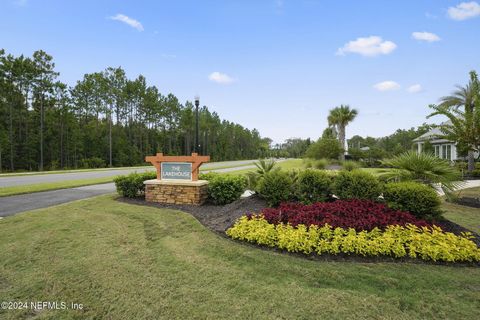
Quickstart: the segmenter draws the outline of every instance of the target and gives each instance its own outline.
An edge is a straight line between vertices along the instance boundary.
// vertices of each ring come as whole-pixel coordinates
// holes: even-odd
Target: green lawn
[[[480,209],[450,203],[443,201],[443,208],[445,212],[444,216],[448,219],[469,229],[479,234],[480,234]],[[480,187],[476,187],[462,190],[457,193],[460,195],[469,197],[480,196]]]
[[[1,319],[137,319],[365,319],[472,319],[478,316],[480,297],[480,267],[459,267],[406,263],[319,262],[256,248],[226,239],[207,230],[188,214],[177,211],[131,205],[114,201],[112,196],[104,196],[22,214],[0,220],[0,301],[60,301],[80,303],[85,306],[84,311],[54,310],[38,312],[0,310]]]
[[[299,169],[300,169],[304,168],[303,161],[302,159],[291,159],[280,162],[279,162],[275,165],[278,167],[286,170]],[[238,175],[243,174],[254,171],[257,169],[255,168],[246,168],[248,169],[237,170],[225,173],[226,174],[231,174]]]

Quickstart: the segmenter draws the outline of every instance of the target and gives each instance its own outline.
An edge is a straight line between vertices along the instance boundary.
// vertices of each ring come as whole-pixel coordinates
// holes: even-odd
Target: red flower
[[[391,209],[384,204],[379,203],[367,200],[340,200],[333,202],[322,203],[321,202],[310,205],[305,205],[297,203],[283,203],[277,208],[266,208],[261,211],[267,221],[272,224],[289,223],[294,226],[301,224],[309,226],[314,225],[322,226],[327,223],[333,227],[353,228],[358,231],[365,230],[371,230],[376,227],[383,229],[389,225],[398,225],[403,226],[409,223],[420,227],[432,225],[424,220],[419,220],[409,213]]]

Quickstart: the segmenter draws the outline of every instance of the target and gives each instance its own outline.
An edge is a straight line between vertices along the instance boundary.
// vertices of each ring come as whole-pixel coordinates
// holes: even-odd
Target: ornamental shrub
[[[381,182],[374,176],[367,172],[358,170],[350,171],[346,171],[342,170],[334,179],[333,186],[333,191],[335,195],[341,199],[362,199],[375,200],[381,195]]]
[[[267,202],[268,206],[276,206],[282,202],[284,202],[292,200],[294,196],[293,191],[293,184],[292,177],[286,172],[279,170],[275,170],[265,174],[263,178],[258,183],[258,192]]]
[[[358,162],[351,160],[347,160],[342,163],[342,168],[347,171],[352,171],[361,167],[361,166]]]
[[[339,200],[334,202],[322,203],[315,203],[311,205],[304,205],[297,203],[283,203],[277,208],[267,208],[262,210],[262,214],[267,222],[274,224],[287,223],[293,226],[302,224],[308,226],[312,225],[321,226],[328,224],[333,227],[352,228],[358,231],[367,230],[371,230],[375,228],[384,229],[390,225],[399,225],[404,226],[408,224],[412,224],[421,227],[431,225],[425,221],[417,218],[408,212],[404,212],[391,209],[384,204],[375,202],[368,200],[354,200]]]
[[[326,159],[321,159],[314,161],[313,166],[316,169],[326,169],[329,164],[329,161]]]
[[[310,204],[316,202],[323,202],[329,199],[331,193],[332,176],[325,171],[309,169],[307,169],[299,173],[297,182],[296,187],[296,192],[298,199],[302,202],[306,204]]]
[[[208,194],[214,203],[218,205],[222,205],[230,203],[240,198],[245,190],[247,182],[245,176],[235,175],[215,175],[209,180],[208,189]]]
[[[261,216],[255,216],[249,217],[243,216],[230,228],[226,232],[231,238],[286,250],[290,252],[300,252],[306,254],[316,253],[320,255],[325,253],[335,255],[340,253],[347,254],[355,254],[363,256],[388,256],[398,258],[402,257],[419,258],[425,260],[453,262],[480,261],[480,250],[475,243],[471,241],[472,235],[468,233],[464,233],[459,236],[452,233],[444,232],[436,226],[429,228],[425,227],[421,228],[409,224],[405,226],[392,225],[383,230],[375,228],[370,231],[357,231],[351,228],[334,228],[327,224],[319,227],[315,225],[308,227],[302,224],[295,227],[289,224],[272,225]]]
[[[156,171],[150,171],[152,172],[138,173],[135,172],[128,175],[124,175],[115,177],[114,180],[117,192],[123,197],[132,198],[143,196],[145,191],[145,187],[143,183],[145,180],[156,179]]]
[[[398,183],[389,183],[385,185],[383,196],[389,206],[393,209],[410,212],[418,218],[423,219],[432,219],[439,218],[441,215],[440,205],[441,205],[440,199],[434,189],[426,185],[414,182],[402,182]]]
[[[199,180],[204,180],[211,181],[211,180],[219,175],[219,173],[213,172],[210,172],[206,173],[200,173],[199,176]]]

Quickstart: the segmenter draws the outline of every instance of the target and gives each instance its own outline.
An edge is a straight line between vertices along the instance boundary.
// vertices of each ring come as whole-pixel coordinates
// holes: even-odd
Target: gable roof
[[[413,140],[415,142],[425,141],[430,140],[441,140],[445,142],[449,140],[442,139],[443,134],[440,128],[436,127],[434,128]],[[449,119],[449,121],[444,122],[440,125],[452,125],[452,123]]]

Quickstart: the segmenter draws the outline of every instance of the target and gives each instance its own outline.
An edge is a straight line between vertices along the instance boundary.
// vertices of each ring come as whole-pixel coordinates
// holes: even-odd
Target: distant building
[[[448,160],[452,161],[459,160],[465,160],[465,157],[460,157],[457,152],[456,142],[445,139],[442,138],[443,134],[439,128],[434,128],[424,134],[413,140],[417,147],[417,153],[420,153],[424,151],[424,146],[427,141],[433,146],[434,154],[439,158]],[[450,124],[451,122],[449,121],[444,124]],[[478,157],[478,152],[475,156]]]

